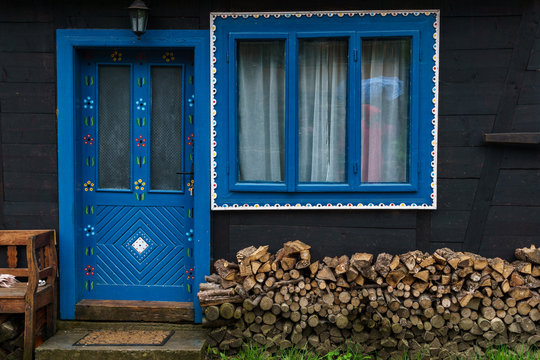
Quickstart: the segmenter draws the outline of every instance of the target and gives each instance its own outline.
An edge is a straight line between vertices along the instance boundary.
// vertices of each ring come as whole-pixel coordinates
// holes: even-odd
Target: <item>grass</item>
[[[366,360],[375,359],[374,357],[363,353],[358,348],[348,347],[345,349],[337,349],[323,355],[319,355],[309,350],[305,349],[292,348],[283,350],[273,354],[269,353],[266,348],[254,343],[248,343],[243,346],[241,351],[235,354],[230,355],[214,350],[209,349],[207,359],[226,360],[325,360]],[[518,354],[504,346],[496,348],[490,349],[483,355],[476,355],[472,360],[540,360],[540,350],[532,350],[522,354]],[[402,360],[422,360],[428,358],[421,355],[414,357],[409,357],[406,352]],[[452,360],[469,360],[463,357],[453,357]]]

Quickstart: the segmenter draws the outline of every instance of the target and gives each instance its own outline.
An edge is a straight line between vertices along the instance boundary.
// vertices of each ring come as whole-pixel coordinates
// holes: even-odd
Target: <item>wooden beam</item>
[[[513,132],[511,133],[492,133],[484,134],[484,142],[487,144],[505,144],[528,145],[540,145],[540,132]]]
[[[76,304],[75,316],[77,320],[94,321],[100,321],[161,322],[173,323],[190,322],[194,322],[194,310],[193,303],[164,301],[135,301],[113,300],[91,300],[85,299]]]

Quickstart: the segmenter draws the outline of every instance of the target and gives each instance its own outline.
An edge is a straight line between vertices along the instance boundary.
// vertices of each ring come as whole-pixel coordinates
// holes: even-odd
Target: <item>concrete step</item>
[[[202,360],[205,347],[205,332],[200,326],[189,324],[132,323],[72,322],[61,321],[58,325],[59,330],[55,336],[49,339],[35,350],[35,360],[69,360],[73,359],[84,360],[127,360],[136,359],[159,360],[179,359],[184,360]],[[74,346],[72,345],[89,332],[93,330],[102,330],[100,329],[159,330],[174,330],[175,332],[163,346]]]

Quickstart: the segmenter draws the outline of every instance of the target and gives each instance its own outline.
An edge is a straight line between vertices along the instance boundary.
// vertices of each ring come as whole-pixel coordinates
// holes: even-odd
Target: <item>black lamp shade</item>
[[[136,34],[138,38],[145,33],[147,26],[149,9],[142,0],[136,0],[128,7],[129,11],[131,23],[131,27],[132,31]]]

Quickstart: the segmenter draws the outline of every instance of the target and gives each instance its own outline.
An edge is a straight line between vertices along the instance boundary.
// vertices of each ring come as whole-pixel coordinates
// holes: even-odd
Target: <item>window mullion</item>
[[[285,161],[286,167],[285,172],[286,176],[285,179],[288,193],[296,191],[297,181],[297,169],[298,165],[297,152],[297,143],[298,139],[297,134],[298,130],[297,121],[297,68],[298,64],[297,57],[297,45],[296,32],[290,32],[288,38],[286,52],[286,104],[285,149]]]
[[[352,189],[356,189],[360,186],[361,172],[361,135],[362,105],[360,100],[362,95],[361,92],[361,61],[362,57],[361,48],[361,37],[357,34],[351,37],[352,63],[350,66],[351,71],[349,77],[352,80],[349,89],[349,111],[348,118],[350,123],[349,126],[349,149],[348,156],[349,182]]]

